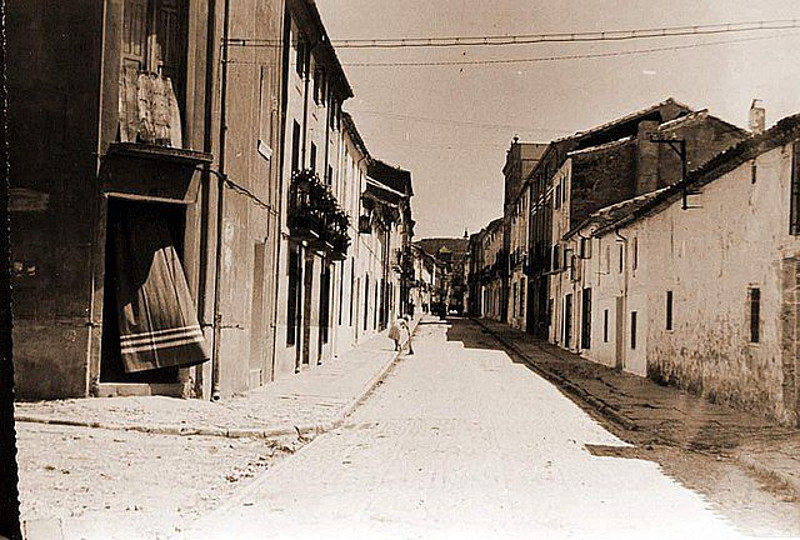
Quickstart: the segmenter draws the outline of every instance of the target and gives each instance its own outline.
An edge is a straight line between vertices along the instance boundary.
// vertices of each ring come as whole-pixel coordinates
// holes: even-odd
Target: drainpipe
[[[227,100],[227,77],[229,53],[229,43],[230,0],[224,0],[223,33],[221,77],[221,92],[219,138],[219,174],[217,180],[217,217],[215,267],[213,351],[212,358],[212,401],[218,401],[220,397],[220,356],[222,321],[220,291],[222,264],[223,234],[224,220],[224,188],[226,176],[225,169],[226,140],[227,128],[226,118]]]
[[[615,234],[624,247],[623,264],[623,274],[622,315],[622,335],[616,338],[623,340],[620,349],[622,353],[618,364],[614,367],[621,372],[624,369],[626,356],[625,339],[627,323],[627,313],[629,280],[627,260],[628,256],[628,238],[620,234],[619,230],[615,230]]]
[[[200,323],[203,331],[210,326],[206,318],[206,311],[209,268],[209,237],[211,177],[211,166],[207,165],[203,167],[202,188],[202,201],[200,231],[200,253],[204,259],[199,269],[198,300],[197,310],[200,316]],[[214,94],[215,39],[216,27],[216,0],[209,0],[208,10],[204,98],[203,150],[209,154],[213,152],[213,102],[211,98]],[[197,396],[201,396],[203,388],[203,369],[196,369],[195,392]]]
[[[286,132],[287,116],[286,112],[288,97],[289,63],[290,18],[289,11],[284,4],[283,30],[282,75],[281,98],[280,147],[279,157],[280,161],[279,170],[279,197],[283,200],[284,188],[285,160]],[[275,263],[275,284],[281,283],[280,268],[282,237],[282,228],[284,217],[284,204],[279,204],[278,209],[276,237],[277,235]],[[273,340],[272,375],[273,381],[275,376],[275,363],[278,347],[278,331],[279,295],[280,287],[276,285],[273,309]]]

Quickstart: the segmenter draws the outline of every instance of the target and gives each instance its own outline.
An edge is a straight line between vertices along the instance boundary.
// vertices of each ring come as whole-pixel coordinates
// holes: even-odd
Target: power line
[[[504,129],[517,130],[530,133],[536,132],[541,133],[570,133],[570,130],[556,129],[532,128],[528,126],[510,124],[490,123],[485,123],[470,121],[463,121],[431,117],[402,114],[369,110],[357,110],[349,112],[356,114],[363,114],[379,116],[392,119],[403,120],[410,120],[438,125],[450,125],[494,129]]]
[[[533,63],[558,61],[631,56],[659,52],[688,50],[712,46],[769,40],[795,36],[798,34],[789,34],[789,35],[723,40],[693,44],[664,47],[657,47],[624,51],[616,51],[606,52],[524,58],[473,60],[438,61],[386,62],[365,62],[343,63],[344,67],[426,67],[459,66],[494,65]]]
[[[505,46],[550,43],[622,41],[676,37],[715,35],[720,34],[784,30],[800,28],[800,21],[795,19],[776,20],[667,27],[625,30],[568,32],[552,33],[507,35],[396,38],[367,38],[336,40],[330,42],[336,49],[377,49]],[[229,45],[235,47],[259,47],[280,46],[282,42],[276,39],[252,38],[245,37],[228,39]]]
[[[750,22],[685,26],[631,30],[621,30],[499,36],[404,38],[356,39],[331,41],[335,47],[341,49],[369,48],[446,47],[501,46],[546,43],[618,41],[699,35],[709,35],[758,31],[779,30],[798,28],[798,20],[786,20],[758,21]]]

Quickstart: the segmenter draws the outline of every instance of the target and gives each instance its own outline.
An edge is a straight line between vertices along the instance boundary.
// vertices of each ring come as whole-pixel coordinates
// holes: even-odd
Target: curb
[[[306,435],[317,436],[342,426],[347,418],[366,400],[395,366],[402,353],[398,352],[365,386],[361,393],[351,400],[334,419],[319,423],[302,425],[286,424],[264,429],[254,428],[229,428],[208,426],[200,427],[181,425],[170,425],[150,426],[139,424],[122,424],[64,419],[34,415],[15,415],[15,422],[102,429],[117,431],[129,431],[160,435],[191,436],[206,436],[236,439],[241,438],[276,439],[291,435],[305,436]],[[415,333],[419,324],[418,319],[411,330],[411,336]]]
[[[498,334],[488,326],[478,319],[470,318],[470,320],[476,323],[492,335],[505,348],[520,358],[537,373],[546,379],[556,384],[570,394],[579,399],[609,420],[629,431],[638,431],[641,427],[633,421],[617,411],[607,404],[581,387],[557,373],[541,366],[531,359],[517,345]]]
[[[790,489],[800,496],[800,477],[794,476],[771,468],[761,464],[758,460],[752,458],[740,452],[736,452],[733,457],[737,462],[754,471],[758,474],[776,479],[784,484]]]

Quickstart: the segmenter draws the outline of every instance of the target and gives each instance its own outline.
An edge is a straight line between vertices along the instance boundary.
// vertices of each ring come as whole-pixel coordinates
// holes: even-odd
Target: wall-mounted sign
[[[273,152],[272,148],[261,140],[258,140],[258,152],[265,160],[270,161],[272,156]]]

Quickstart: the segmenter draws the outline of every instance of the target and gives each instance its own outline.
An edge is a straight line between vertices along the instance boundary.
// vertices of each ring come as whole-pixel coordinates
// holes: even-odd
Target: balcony
[[[343,211],[327,185],[321,182],[316,173],[310,170],[295,171],[292,176],[289,206],[289,227],[293,239],[306,242],[313,249],[326,252],[332,260],[345,260],[350,243],[349,231],[350,223],[349,216]]]

